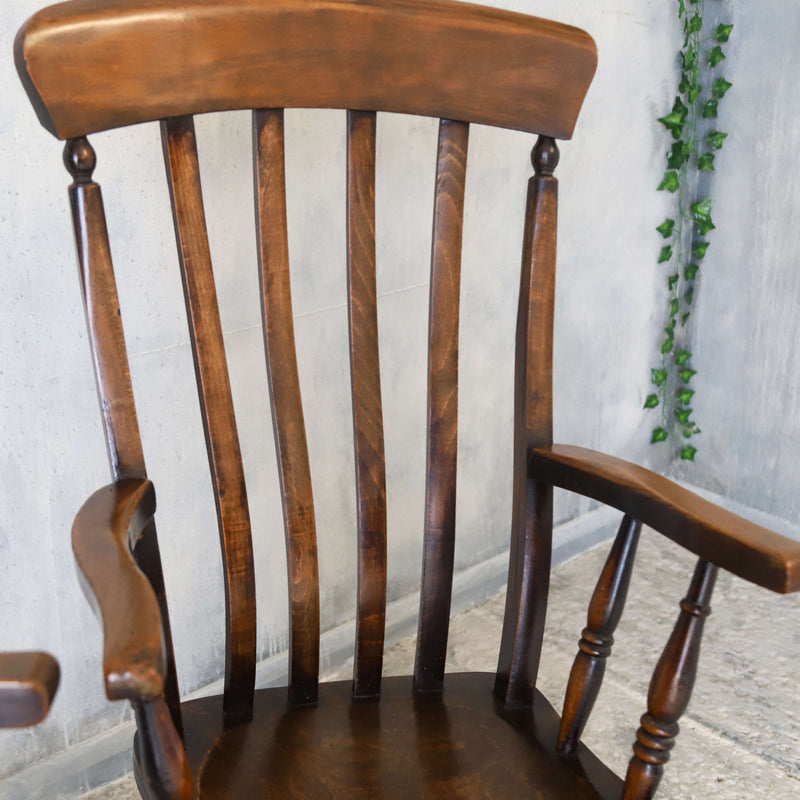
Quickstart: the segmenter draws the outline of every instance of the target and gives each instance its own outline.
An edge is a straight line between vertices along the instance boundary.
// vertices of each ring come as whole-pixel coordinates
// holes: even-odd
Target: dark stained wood
[[[109,699],[151,700],[163,695],[166,667],[159,607],[153,588],[135,563],[130,550],[155,513],[155,495],[152,484],[147,480],[125,479],[95,492],[82,507],[75,519],[72,534],[72,546],[80,571],[84,590],[103,626],[104,634],[104,651],[103,664],[106,694]]]
[[[534,450],[529,457],[529,474],[536,479],[594,498],[630,514],[692,552],[745,579],[776,592],[786,593],[800,590],[800,542],[794,541],[746,520],[705,500],[656,473],[617,458],[580,447],[561,444]]]
[[[294,338],[286,214],[283,110],[254,111],[253,124],[257,229],[264,336],[277,457],[280,475],[285,526],[290,612],[289,696],[291,704],[300,705],[316,702],[319,665],[319,585],[316,530],[312,489]]]
[[[596,66],[596,48],[589,35],[575,28],[511,12],[443,0],[339,0],[335,3],[300,0],[117,0],[112,4],[78,0],[37,12],[21,30],[14,45],[17,69],[43,125],[61,139],[160,118],[237,108],[320,107],[383,110],[467,120],[569,138]]]
[[[516,334],[514,420],[514,463],[512,521],[508,585],[495,692],[510,707],[530,704],[538,668],[545,620],[552,546],[552,488],[546,481],[534,482],[527,473],[526,464],[532,447],[552,442],[552,332],[554,311],[558,183],[552,174],[559,159],[557,146],[551,138],[540,136],[531,154],[535,174],[529,181],[523,245],[520,291]]]
[[[15,652],[13,653],[0,653],[0,728],[26,727],[37,724],[47,716],[59,683],[60,673],[58,662],[48,653],[40,652]]]
[[[466,165],[469,133],[469,124],[441,119],[439,131],[430,285],[425,522],[419,620],[414,675],[414,686],[420,692],[440,692],[443,686],[454,565],[457,459],[458,405],[458,351],[461,256]]]
[[[281,690],[269,689],[256,692],[254,722],[225,733],[219,723],[218,698],[207,698],[186,704],[187,748],[193,769],[198,800],[275,797],[302,799],[321,798],[408,799],[532,797],[571,800],[619,800],[622,782],[581,744],[574,756],[563,758],[554,754],[558,717],[542,695],[536,694],[533,710],[507,712],[492,698],[492,675],[484,673],[450,674],[444,694],[416,694],[408,677],[384,679],[380,701],[351,701],[349,682],[321,683],[318,707],[287,709]]]
[[[189,763],[183,743],[174,726],[166,704],[162,697],[148,702],[132,702],[138,730],[134,738],[134,773],[137,785],[144,800],[193,800],[192,778]]]
[[[681,610],[674,629],[654,671],[648,694],[648,711],[642,717],[625,781],[623,800],[650,800],[654,795],[679,730],[678,720],[687,708],[694,686],[705,619],[711,613],[710,602],[718,571],[718,566],[699,559],[687,595],[681,602]]]
[[[347,181],[347,222],[348,306],[357,498],[358,564],[357,612],[353,688],[354,696],[364,698],[379,694],[382,668],[385,624],[387,565],[386,471],[385,466],[378,335],[375,240],[375,170],[376,112],[348,111]]]
[[[234,413],[205,222],[193,120],[189,116],[163,121],[162,137],[193,353],[217,513],[223,555],[226,599],[225,714],[230,721],[250,717],[255,675],[256,628],[254,568],[249,515],[243,469]]]
[[[587,618],[587,625],[579,642],[579,650],[574,661],[567,688],[558,740],[558,751],[564,753],[574,752],[601,688],[607,660],[614,642],[613,634],[623,613],[631,576],[642,523],[626,515],[623,520],[592,597]]]
[[[135,405],[121,315],[110,251],[101,188],[91,179],[97,158],[86,137],[67,141],[64,150],[64,163],[75,181],[69,190],[73,223],[92,359],[112,476],[115,481],[147,478]],[[166,660],[165,696],[177,730],[182,733],[179,693],[166,595],[154,520],[149,520],[146,531],[135,544],[134,559],[153,587],[159,605]]]

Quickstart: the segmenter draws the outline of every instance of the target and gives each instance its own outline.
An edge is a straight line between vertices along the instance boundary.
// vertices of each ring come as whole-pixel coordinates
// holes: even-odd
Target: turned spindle
[[[86,137],[78,137],[66,141],[63,153],[63,159],[65,167],[73,178],[76,184],[87,184],[92,182],[92,174],[96,166],[96,153]]]
[[[587,618],[587,625],[582,632],[578,651],[569,677],[557,747],[560,753],[574,752],[596,700],[603,681],[607,659],[611,652],[614,641],[613,635],[624,610],[642,523],[625,514],[590,602]]]
[[[718,570],[715,564],[699,559],[687,595],[680,603],[681,610],[673,631],[654,671],[648,694],[648,712],[642,716],[633,747],[634,755],[629,764],[625,782],[623,800],[648,800],[654,796],[679,730],[678,721],[688,706],[695,680],[705,619],[710,613],[710,601]]]

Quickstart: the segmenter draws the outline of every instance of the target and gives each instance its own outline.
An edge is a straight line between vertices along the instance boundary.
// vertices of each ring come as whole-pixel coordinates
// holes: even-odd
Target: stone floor
[[[706,631],[697,685],[658,795],[660,800],[788,800],[800,797],[800,595],[779,597],[724,573],[720,575]],[[619,626],[603,689],[583,740],[618,773],[624,774],[638,718],[645,709],[645,696],[651,670],[668,635],[693,568],[693,558],[661,537],[644,532],[625,615]],[[607,552],[603,545],[570,560],[553,571],[545,648],[539,686],[558,709],[591,592]],[[501,595],[452,619],[448,660],[450,671],[495,669],[504,599]],[[386,653],[385,674],[408,674],[413,666],[414,639],[402,641]],[[84,796],[84,800],[130,800],[139,797],[131,776]],[[347,668],[331,679],[350,677]]]

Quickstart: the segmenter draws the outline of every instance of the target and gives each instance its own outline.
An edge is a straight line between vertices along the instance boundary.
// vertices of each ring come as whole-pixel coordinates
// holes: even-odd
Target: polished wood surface
[[[552,541],[552,488],[547,481],[536,482],[527,474],[526,463],[531,447],[552,442],[552,348],[555,284],[558,184],[553,175],[559,159],[558,148],[552,138],[541,136],[536,142],[531,157],[535,172],[528,185],[516,335],[515,360],[512,526],[506,604],[495,691],[510,706],[527,705],[531,700],[532,687],[535,683],[541,650],[549,585]]]
[[[151,700],[163,695],[166,666],[159,606],[151,585],[134,560],[130,550],[155,513],[155,496],[153,485],[147,480],[125,479],[95,492],[80,510],[73,525],[72,544],[86,595],[102,623],[104,634],[103,666],[106,694],[109,699]]]
[[[59,683],[60,673],[58,662],[47,652],[24,652],[0,653],[0,728],[26,727],[37,724],[47,716]]]
[[[255,579],[249,514],[245,482],[206,228],[193,118],[179,117],[162,122],[162,138],[193,354],[223,555],[226,603],[225,713],[232,719],[248,718],[251,714],[255,675],[256,640]]]
[[[265,349],[284,517],[290,614],[289,677],[289,699],[292,704],[316,703],[319,666],[319,586],[316,529],[311,480],[294,337],[286,214],[284,134],[283,113],[280,109],[255,111],[253,119],[253,140],[256,176],[257,233],[260,264],[261,298]]]
[[[554,485],[594,498],[628,513],[697,555],[749,581],[781,593],[800,591],[800,543],[755,524],[711,503],[656,473],[617,458],[576,446],[558,444],[547,449],[537,448],[529,455],[529,473],[538,479],[551,481]]]
[[[648,800],[654,796],[679,730],[678,721],[687,707],[694,687],[705,620],[711,612],[710,602],[719,568],[701,559],[697,564],[687,595],[681,602],[681,610],[672,633],[655,668],[648,691],[648,711],[642,717],[633,748],[635,754],[629,763],[622,800]]]
[[[39,11],[26,24],[14,44],[17,69],[43,125],[61,139],[149,120],[228,109],[318,107],[381,110],[473,121],[569,138],[596,66],[596,48],[589,35],[575,28],[511,12],[445,0],[336,0],[330,3],[301,0],[106,0],[76,0]]]
[[[444,676],[454,565],[456,501],[458,418],[458,361],[460,288],[462,236],[469,125],[441,119],[439,130],[430,283],[425,518],[419,620],[413,682],[418,692],[441,692]]]
[[[276,797],[309,800],[320,798],[400,798],[481,798],[522,797],[573,800],[619,800],[622,782],[582,745],[572,757],[563,758],[554,754],[558,716],[539,692],[532,708],[516,712],[505,711],[492,697],[492,674],[448,674],[444,693],[414,693],[410,677],[384,678],[381,699],[352,702],[349,682],[321,683],[318,707],[287,709],[283,693],[273,688],[256,692],[254,722],[225,731],[220,724],[219,703],[217,697],[193,701],[184,706],[187,724],[187,749],[192,764],[198,800]]]
[[[356,477],[356,502],[358,546],[356,636],[353,676],[353,692],[356,697],[371,697],[380,693],[384,642],[387,570],[386,468],[385,463],[378,332],[375,238],[375,174],[376,112],[349,111],[347,126],[347,241],[348,311]]]
[[[580,739],[601,687],[605,671],[606,662],[611,653],[615,631],[624,610],[642,523],[626,515],[621,522],[619,530],[593,593],[587,616],[587,625],[583,630],[567,686],[558,740],[558,751],[564,753],[573,752]]]

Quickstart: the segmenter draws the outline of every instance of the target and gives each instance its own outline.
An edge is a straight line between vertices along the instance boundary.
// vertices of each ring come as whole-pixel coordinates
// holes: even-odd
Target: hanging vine
[[[658,189],[676,195],[676,218],[668,218],[655,229],[664,238],[657,263],[667,265],[668,318],[661,347],[661,364],[651,370],[651,380],[656,390],[647,396],[644,409],[660,409],[661,421],[652,431],[651,443],[678,441],[680,459],[693,461],[698,450],[689,440],[701,432],[693,417],[692,399],[695,393],[690,383],[696,373],[691,364],[692,354],[686,347],[686,325],[690,317],[697,276],[710,242],[705,238],[715,227],[711,216],[712,202],[708,195],[701,197],[702,173],[714,170],[715,152],[721,149],[727,134],[714,127],[720,101],[733,85],[717,73],[717,66],[726,58],[722,45],[728,43],[733,24],[719,24],[710,36],[703,36],[706,0],[678,0],[678,18],[682,21],[685,37],[680,51],[681,77],[676,97],[671,112],[658,120],[672,135],[674,142],[667,156],[667,168]]]

